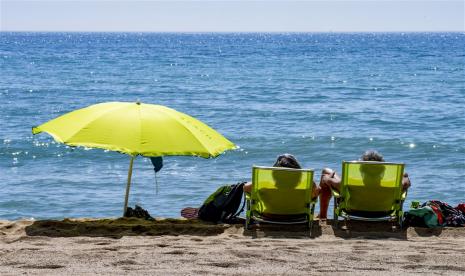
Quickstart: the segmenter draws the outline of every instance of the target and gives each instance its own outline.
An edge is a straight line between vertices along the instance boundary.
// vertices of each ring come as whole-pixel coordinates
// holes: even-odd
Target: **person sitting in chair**
[[[324,168],[322,173],[319,186],[320,210],[319,219],[327,219],[327,212],[330,200],[332,195],[331,190],[332,189],[339,191],[341,180],[340,176],[333,170],[329,168]],[[360,161],[366,161],[385,162],[382,155],[376,151],[372,150],[368,150],[361,156]],[[408,189],[411,185],[409,177],[407,173],[404,173],[402,183],[402,187],[404,191]],[[384,166],[380,168],[380,174],[382,177]],[[371,181],[377,177],[370,177]],[[361,167],[361,172],[363,175],[363,167]]]
[[[273,166],[276,167],[281,167],[297,169],[301,169],[301,166],[295,157],[291,154],[286,153],[278,156]],[[199,208],[190,207],[186,207],[181,210],[181,216],[189,219],[193,219],[198,217]],[[312,198],[316,198],[318,196],[319,192],[318,186],[313,181]],[[252,190],[252,182],[248,182],[243,186],[244,192],[250,193]],[[299,181],[297,179],[296,183]]]
[[[288,168],[299,169],[303,168],[301,166],[295,157],[291,154],[286,153],[278,156],[276,161],[273,166],[274,167],[283,167]],[[318,187],[314,181],[313,180],[312,197],[312,198],[316,198],[318,196],[319,192],[319,191]],[[252,190],[252,184],[251,182],[247,182],[244,186],[244,191],[250,193]]]

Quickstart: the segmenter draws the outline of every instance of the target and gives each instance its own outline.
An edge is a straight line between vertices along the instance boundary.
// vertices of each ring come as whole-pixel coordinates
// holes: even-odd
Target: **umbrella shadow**
[[[101,237],[120,238],[124,236],[151,236],[170,235],[174,236],[181,235],[206,236],[212,236],[222,234],[230,225],[205,223],[198,220],[162,219],[151,221],[135,218],[118,218],[116,219],[65,219],[60,221],[56,220],[39,220],[26,227],[25,231],[28,236],[68,237]]]

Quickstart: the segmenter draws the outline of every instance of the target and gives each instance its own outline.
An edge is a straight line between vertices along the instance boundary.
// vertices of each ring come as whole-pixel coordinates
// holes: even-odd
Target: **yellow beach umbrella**
[[[117,151],[131,156],[128,174],[124,208],[124,213],[126,212],[134,158],[138,155],[150,157],[173,155],[187,155],[208,158],[217,156],[226,150],[235,148],[235,145],[213,129],[200,121],[188,115],[164,106],[139,103],[115,102],[97,104],[65,114],[32,129],[33,134],[44,132],[48,133],[57,141],[70,146],[82,146]]]

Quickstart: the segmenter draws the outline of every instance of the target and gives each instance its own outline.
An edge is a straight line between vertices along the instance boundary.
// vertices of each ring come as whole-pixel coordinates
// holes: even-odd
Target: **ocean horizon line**
[[[127,34],[438,34],[442,33],[447,34],[465,34],[465,30],[461,31],[449,30],[451,31],[114,31],[96,30],[92,31],[76,30],[64,30],[60,31],[50,30],[0,30],[0,33],[70,33],[75,33],[94,34],[104,33]]]

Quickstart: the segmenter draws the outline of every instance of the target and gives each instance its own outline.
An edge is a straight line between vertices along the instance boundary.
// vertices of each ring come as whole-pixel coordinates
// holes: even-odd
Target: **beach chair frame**
[[[253,166],[252,171],[252,189],[251,193],[245,193],[246,201],[246,217],[245,228],[250,231],[251,225],[256,222],[261,222],[273,224],[281,224],[285,225],[298,224],[306,224],[307,230],[308,228],[311,234],[313,223],[315,205],[318,198],[313,199],[311,198],[312,194],[314,170],[312,169],[295,169],[279,167],[275,167]],[[305,189],[308,194],[308,200],[302,209],[304,215],[302,218],[286,220],[274,220],[269,218],[265,218],[256,210],[255,205],[258,204],[258,198],[257,194],[259,191],[259,185],[255,185],[261,180],[258,179],[259,173],[258,175],[259,170],[286,171],[298,171],[304,174],[307,174],[306,178]]]
[[[346,226],[351,220],[368,221],[388,221],[393,223],[393,227],[396,223],[402,230],[403,214],[403,204],[407,196],[407,191],[402,191],[402,182],[405,165],[404,163],[381,162],[367,161],[342,161],[342,173],[340,191],[336,191],[335,189],[330,189],[334,198],[334,225],[338,228],[339,217],[343,218]],[[393,165],[398,166],[396,183],[396,187],[398,190],[395,200],[391,206],[395,207],[390,210],[386,210],[386,215],[377,217],[368,217],[356,215],[351,215],[351,212],[346,209],[346,201],[348,197],[348,192],[347,187],[348,181],[348,172],[350,164],[364,164],[371,165],[369,164],[382,165]],[[371,211],[369,210],[357,210],[360,211]]]

